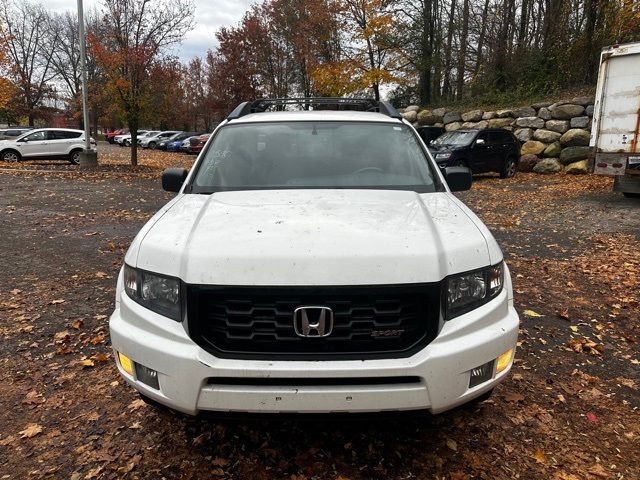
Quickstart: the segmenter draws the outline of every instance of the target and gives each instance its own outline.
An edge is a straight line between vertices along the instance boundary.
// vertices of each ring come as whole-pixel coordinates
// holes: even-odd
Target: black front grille
[[[187,286],[187,317],[189,335],[197,344],[217,357],[226,358],[283,359],[396,358],[409,356],[428,344],[437,334],[439,315],[439,284],[412,284],[405,285],[353,287],[245,287]],[[334,321],[332,333],[324,338],[307,338],[296,335],[293,320],[294,310],[302,306],[323,306],[332,308]]]

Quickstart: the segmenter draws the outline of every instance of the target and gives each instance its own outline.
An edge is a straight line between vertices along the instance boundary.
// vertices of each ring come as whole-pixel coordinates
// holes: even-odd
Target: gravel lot
[[[75,167],[44,162],[0,166],[0,229],[2,239],[0,289],[0,399],[0,479],[170,478],[405,479],[640,479],[640,374],[640,202],[610,192],[609,178],[521,175],[509,180],[481,176],[461,198],[483,218],[500,243],[511,268],[522,327],[513,375],[488,401],[475,408],[463,408],[436,417],[412,413],[390,417],[299,419],[191,419],[145,406],[117,376],[109,344],[107,317],[112,309],[115,279],[129,242],[148,217],[171,197],[159,187],[159,168],[192,163],[193,157],[145,151],[133,176],[126,166],[126,149],[102,148],[102,162],[110,164],[99,172],[81,173]]]

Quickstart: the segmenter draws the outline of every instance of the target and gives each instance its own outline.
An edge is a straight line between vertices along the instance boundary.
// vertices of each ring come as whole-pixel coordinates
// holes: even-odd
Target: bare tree
[[[56,74],[52,68],[53,53],[58,43],[58,37],[47,40],[49,17],[45,9],[40,5],[24,2],[9,3],[3,1],[0,10],[1,20],[4,26],[0,31],[0,41],[6,45],[7,53],[10,63],[10,71],[18,91],[17,101],[19,112],[28,116],[29,125],[33,126],[36,118],[41,112],[45,100],[54,94],[50,82]]]

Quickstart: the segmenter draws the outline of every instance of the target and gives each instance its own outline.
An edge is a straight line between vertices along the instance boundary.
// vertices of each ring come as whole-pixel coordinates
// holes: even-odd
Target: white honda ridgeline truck
[[[276,99],[242,103],[218,126],[189,173],[183,169],[168,169],[162,175],[163,188],[179,193],[141,229],[128,251],[118,279],[115,310],[110,319],[110,332],[120,374],[147,400],[190,414],[208,411],[237,412],[366,412],[428,409],[434,414],[486,396],[505,378],[512,364],[519,325],[509,272],[500,249],[487,227],[450,191],[470,189],[471,173],[464,167],[450,167],[441,172],[413,127],[389,104],[366,99]],[[307,110],[284,111],[293,103]]]

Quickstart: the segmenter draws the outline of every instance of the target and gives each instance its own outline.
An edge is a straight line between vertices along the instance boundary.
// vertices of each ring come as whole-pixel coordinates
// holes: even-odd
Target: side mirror
[[[475,143],[477,145],[484,145],[486,143],[484,139],[477,139]]]
[[[455,166],[453,167],[446,167],[444,172],[447,183],[451,191],[465,191],[470,189],[472,184],[472,173],[469,168],[462,166]]]
[[[188,173],[186,169],[182,168],[168,168],[163,171],[162,178],[162,186],[165,191],[174,192],[179,192],[183,184],[186,179]]]

